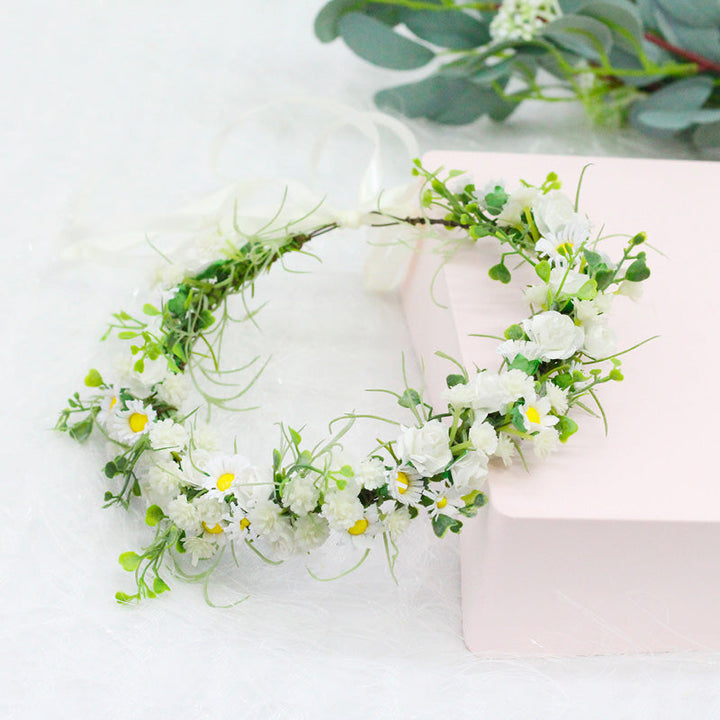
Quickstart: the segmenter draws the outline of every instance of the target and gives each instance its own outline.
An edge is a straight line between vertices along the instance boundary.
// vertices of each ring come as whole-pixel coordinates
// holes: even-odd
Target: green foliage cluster
[[[448,125],[468,124],[485,115],[495,122],[504,120],[525,100],[557,102],[580,100],[593,120],[615,127],[628,121],[645,132],[661,135],[687,135],[701,148],[720,149],[720,5],[700,0],[558,0],[562,15],[541,25],[531,38],[493,37],[490,27],[503,3],[456,0],[331,0],[320,11],[315,22],[315,34],[325,44],[340,37],[354,53],[375,65],[397,71],[431,67],[431,73],[423,79],[379,91],[374,98],[379,108]]]

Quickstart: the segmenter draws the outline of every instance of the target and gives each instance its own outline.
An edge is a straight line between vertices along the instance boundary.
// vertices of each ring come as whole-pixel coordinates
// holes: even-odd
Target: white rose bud
[[[443,426],[439,420],[432,420],[420,428],[405,428],[398,441],[398,450],[403,464],[411,463],[422,476],[431,477],[445,468],[452,459],[452,455],[449,446],[449,436],[447,428]]]
[[[524,321],[522,325],[530,340],[538,344],[542,351],[542,358],[548,360],[569,358],[577,352],[583,345],[585,333],[582,327],[576,326],[570,317],[553,310],[540,313]]]

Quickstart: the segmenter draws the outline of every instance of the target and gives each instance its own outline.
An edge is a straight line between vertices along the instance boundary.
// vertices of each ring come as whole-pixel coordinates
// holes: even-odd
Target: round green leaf
[[[436,56],[430,49],[398,34],[382,21],[357,12],[349,12],[341,17],[338,24],[339,33],[348,46],[359,56],[376,65],[390,69],[407,70],[422,67],[431,61]]]
[[[563,48],[589,59],[600,59],[601,52],[608,53],[613,43],[612,34],[607,25],[593,18],[581,15],[566,15],[547,24],[542,32],[542,36],[555,42]]]
[[[405,25],[418,37],[440,47],[459,50],[476,48],[485,45],[491,41],[488,25],[465,13],[454,10],[416,10],[404,9],[400,16]]]
[[[137,553],[130,551],[123,553],[119,556],[119,562],[123,569],[129,572],[135,571],[139,566],[142,558]]]
[[[510,272],[505,265],[501,262],[496,265],[491,267],[488,272],[489,277],[494,280],[500,281],[504,284],[508,284],[511,281],[512,277]]]
[[[98,387],[103,384],[103,380],[98,370],[92,368],[88,373],[84,381],[85,385],[89,387]]]
[[[330,0],[320,11],[316,17],[314,25],[315,36],[322,42],[326,43],[330,42],[337,38],[339,34],[338,23],[343,14],[357,8],[360,3],[356,0]]]
[[[145,521],[147,525],[152,526],[156,526],[165,516],[165,515],[161,508],[157,505],[152,505],[147,508]]]

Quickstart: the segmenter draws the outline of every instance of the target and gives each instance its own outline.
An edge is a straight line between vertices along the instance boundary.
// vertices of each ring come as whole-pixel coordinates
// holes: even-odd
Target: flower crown
[[[126,343],[123,347],[131,367],[113,379],[92,369],[84,381],[94,392],[87,398],[76,392],[61,413],[56,428],[83,442],[96,430],[114,448],[103,469],[109,484],[104,504],[127,507],[141,495],[147,503],[145,519],[156,535],[141,552],[122,552],[119,564],[136,576],[137,592],[115,594],[120,603],[152,597],[168,589],[166,569],[184,578],[208,578],[228,547],[237,563],[239,549],[248,548],[273,564],[311,551],[331,540],[357,547],[363,561],[381,536],[391,571],[398,553],[396,541],[413,519],[427,518],[437,536],[460,532],[464,518],[474,516],[487,501],[485,487],[492,462],[523,461],[526,446],[543,459],[576,433],[575,408],[606,418],[596,391],[603,383],[623,380],[619,356],[640,344],[617,353],[607,319],[614,295],[640,296],[640,283],[649,277],[643,232],[630,237],[617,263],[602,253],[588,218],[578,211],[579,188],[574,202],[560,191],[560,182],[554,172],[538,187],[526,183],[509,194],[501,183],[493,183],[480,192],[460,180],[461,172],[429,171],[417,160],[412,173],[422,179],[419,214],[404,218],[379,209],[364,218],[370,226],[395,226],[440,235],[446,257],[466,243],[500,241],[501,259],[488,271],[491,279],[508,284],[512,279],[509,261],[531,265],[538,280],[523,289],[530,315],[507,328],[498,345],[499,369],[469,369],[440,352],[456,367],[447,377],[446,406],[436,410],[412,387],[393,394],[411,418],[395,437],[379,442],[358,464],[338,462],[339,441],[356,416],[348,413],[346,427],[323,443],[308,449],[298,431],[281,423],[279,443],[266,463],[254,464],[236,452],[220,451],[208,426],[198,421],[197,405],[188,404],[189,378],[209,364],[217,372],[223,331],[228,321],[227,298],[252,291],[256,279],[289,253],[300,252],[316,237],[342,227],[338,220],[312,226],[313,212],[296,222],[275,227],[272,221],[257,233],[242,233],[236,221],[220,256],[194,272],[180,273],[179,281],[142,309],[142,318],[123,311],[115,315],[107,333]],[[205,393],[207,403],[219,402]]]

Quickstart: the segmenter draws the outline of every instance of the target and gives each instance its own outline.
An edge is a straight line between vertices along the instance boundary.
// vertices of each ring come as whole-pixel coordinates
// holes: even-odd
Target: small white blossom
[[[323,518],[315,514],[308,514],[295,520],[294,530],[297,549],[301,552],[307,552],[323,544],[327,539],[329,535],[329,529],[328,522]]]
[[[325,495],[324,500],[320,514],[328,521],[330,528],[335,530],[344,531],[351,527],[363,517],[363,507],[355,492],[352,489],[348,488],[344,490],[336,490],[329,492]]]
[[[506,340],[497,347],[498,353],[512,363],[517,355],[521,355],[530,361],[538,359],[542,356],[542,349],[537,343],[525,340]]]
[[[501,383],[508,395],[509,402],[514,402],[522,398],[530,399],[535,397],[535,379],[520,369],[512,369],[500,374]],[[536,358],[527,358],[531,360]]]
[[[207,494],[195,498],[193,502],[198,512],[201,521],[205,526],[209,530],[219,525],[225,514],[227,509],[226,503],[216,495]]]
[[[585,327],[585,336],[583,350],[590,356],[594,358],[602,358],[610,356],[615,352],[616,346],[615,333],[603,322],[596,322]]]
[[[560,388],[552,382],[548,381],[545,385],[545,394],[553,410],[560,415],[564,415],[568,409],[568,390]]]
[[[539,313],[523,321],[522,325],[530,340],[538,344],[542,350],[542,358],[546,360],[570,358],[582,347],[585,334],[583,328],[575,325],[570,317],[553,310]]]
[[[320,491],[315,482],[315,477],[311,475],[302,476],[296,475],[285,484],[282,494],[283,504],[293,512],[299,515],[304,515],[313,511],[317,505],[320,495]]]
[[[191,554],[191,562],[193,566],[197,566],[199,560],[207,559],[213,556],[217,550],[217,546],[215,542],[204,536],[194,536],[185,538],[183,542],[183,546],[187,552]]]
[[[378,489],[384,485],[387,481],[383,462],[378,458],[367,458],[360,463],[354,470],[355,478],[363,488],[370,490]]]
[[[383,521],[385,529],[393,540],[405,532],[411,521],[409,509],[406,505],[395,509],[388,512]]]
[[[509,466],[511,463],[517,451],[515,444],[510,436],[505,433],[500,433],[498,437],[498,444],[494,456],[500,458],[503,462],[505,466]]]
[[[167,510],[167,514],[171,521],[180,529],[184,531],[188,536],[199,534],[201,527],[201,521],[200,514],[196,507],[182,495],[180,495],[168,503]]]
[[[261,535],[262,547],[265,554],[273,561],[282,561],[286,560],[293,555],[296,550],[296,544],[294,532],[289,520],[281,516],[271,529]]]
[[[529,41],[539,33],[546,23],[558,18],[562,13],[557,0],[503,0],[497,12],[490,25],[490,32],[492,39],[496,42],[508,40],[522,40]]]
[[[171,419],[167,418],[153,423],[149,431],[150,440],[152,448],[156,450],[165,449],[179,451],[183,449],[187,443],[188,439],[188,435],[187,431],[183,425],[175,422]]]
[[[627,280],[623,280],[620,284],[617,290],[617,294],[626,296],[635,302],[639,301],[641,299],[643,292],[643,286],[641,282],[634,282]]]
[[[188,396],[189,392],[189,382],[186,376],[181,373],[170,373],[156,386],[158,398],[162,401],[174,407],[179,408]]]
[[[134,443],[142,436],[149,432],[156,418],[156,411],[150,406],[145,406],[141,400],[132,400],[127,402],[125,410],[118,410],[111,417],[108,429],[110,437],[122,443],[130,444]]]
[[[493,426],[487,422],[476,422],[470,427],[469,438],[475,450],[491,456],[496,450],[498,441],[497,434]]]
[[[538,196],[539,192],[538,188],[522,186],[511,193],[501,213],[497,217],[497,222],[502,225],[517,225],[521,224],[523,212],[530,209],[534,200]]]
[[[235,475],[231,489],[238,502],[246,508],[250,507],[258,501],[262,499],[267,499],[274,487],[272,469],[268,466],[259,467],[255,466],[245,466]]]
[[[420,428],[412,427],[404,429],[397,442],[397,451],[404,464],[411,463],[422,476],[430,477],[443,470],[452,459],[452,454],[449,447],[449,438],[448,429],[438,420],[433,420],[428,422]]]
[[[388,490],[392,498],[403,504],[410,506],[418,504],[420,501],[425,488],[425,483],[423,478],[415,471],[411,468],[402,466],[391,471],[388,481]]]
[[[533,436],[533,448],[536,456],[542,459],[546,459],[557,447],[559,442],[559,432],[553,427],[548,427],[540,430],[537,434]]]
[[[557,424],[559,419],[555,416],[550,414],[551,410],[551,405],[547,396],[536,400],[531,403],[526,403],[520,407],[520,413],[527,432],[531,433]]]
[[[488,474],[488,457],[484,453],[471,450],[454,462],[450,469],[452,474],[453,484],[459,494],[464,495],[476,490],[481,490],[484,488],[486,479]]]
[[[255,533],[259,536],[266,537],[272,536],[281,520],[281,516],[282,508],[270,499],[259,500],[247,513],[247,517]]]

